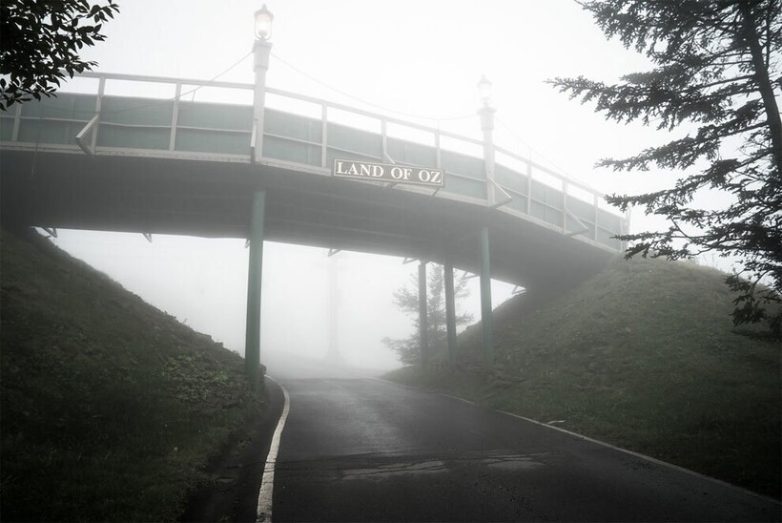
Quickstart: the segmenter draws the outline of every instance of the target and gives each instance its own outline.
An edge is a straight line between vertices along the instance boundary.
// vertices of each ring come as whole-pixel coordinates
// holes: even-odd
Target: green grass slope
[[[778,498],[780,494],[780,473],[782,390],[779,342],[736,332],[730,320],[731,296],[721,272],[688,264],[651,260],[618,260],[600,274],[576,288],[535,307],[535,302],[518,296],[495,311],[497,372],[479,372],[473,364],[461,364],[456,370],[422,371],[408,367],[390,376],[403,382],[423,384],[475,399],[486,404],[620,445]],[[474,362],[479,356],[480,325],[461,335],[461,362]]]
[[[0,459],[0,512],[4,521],[172,521],[180,516],[190,491],[208,478],[204,468],[264,407],[262,398],[250,391],[240,357],[149,305],[102,274],[74,259],[33,233],[14,235],[2,232],[0,355],[0,416],[2,440]]]

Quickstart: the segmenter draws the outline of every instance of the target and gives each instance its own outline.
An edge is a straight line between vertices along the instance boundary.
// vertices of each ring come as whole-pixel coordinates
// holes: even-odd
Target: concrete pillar
[[[447,262],[444,266],[444,278],[445,294],[446,316],[447,339],[449,362],[453,364],[456,356],[457,342],[456,326],[455,303],[454,272],[453,265]]]
[[[251,210],[249,237],[249,254],[248,283],[246,323],[245,362],[246,373],[253,387],[258,383],[258,374],[260,363],[261,314],[262,270],[265,203],[265,191],[254,192]]]
[[[481,317],[483,336],[483,342],[484,354],[487,366],[493,365],[494,361],[493,334],[492,304],[491,293],[491,276],[489,231],[488,227],[483,227],[480,232],[481,271],[480,276]]]

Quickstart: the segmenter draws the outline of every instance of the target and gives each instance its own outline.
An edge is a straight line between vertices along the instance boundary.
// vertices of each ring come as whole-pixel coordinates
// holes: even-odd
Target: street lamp
[[[481,126],[484,133],[484,141],[492,143],[492,133],[494,126],[494,115],[496,111],[492,106],[492,83],[483,75],[477,85],[478,93],[481,100],[482,104],[478,111],[481,121]]]
[[[261,333],[261,295],[264,225],[266,201],[266,192],[258,186],[253,192],[248,229],[249,251],[248,286],[246,316],[245,359],[246,372],[253,388],[258,385],[260,369]],[[255,80],[253,104],[253,121],[250,145],[252,162],[259,164],[263,156],[263,140],[266,73],[268,69],[271,46],[270,39],[273,17],[264,4],[262,8],[255,13],[255,42],[253,47]]]
[[[483,75],[477,85],[479,96],[485,108],[491,105],[492,83],[487,79],[485,75]]]
[[[480,117],[483,136],[483,150],[486,185],[487,204],[491,207],[495,207],[497,200],[496,190],[498,186],[495,180],[495,158],[493,136],[495,110],[491,105],[492,83],[483,75],[477,85],[478,91],[482,104],[478,111]],[[493,327],[491,289],[490,240],[490,231],[487,223],[481,228],[480,235],[481,268],[480,273],[481,317],[484,353],[487,366],[491,367],[494,361],[493,350]]]
[[[268,69],[270,53],[272,45],[269,41],[272,30],[273,16],[264,3],[261,9],[255,12],[255,21],[254,68],[255,74],[254,97],[254,112],[252,154],[252,161],[257,162],[263,157],[262,144],[263,140],[266,73]]]
[[[494,164],[494,147],[493,140],[494,118],[496,110],[492,105],[492,83],[483,75],[477,85],[478,91],[482,104],[478,110],[478,114],[480,118],[483,135],[484,157],[486,168],[486,177],[488,185],[488,197],[490,205],[495,203]]]
[[[255,12],[255,34],[256,38],[265,41],[270,40],[273,18],[274,18],[272,14],[268,9],[264,3],[262,8]]]

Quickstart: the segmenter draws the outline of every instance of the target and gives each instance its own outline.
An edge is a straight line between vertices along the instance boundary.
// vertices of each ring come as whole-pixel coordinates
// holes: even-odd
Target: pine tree
[[[782,93],[782,2],[775,0],[602,0],[581,3],[608,38],[618,37],[624,45],[646,55],[655,66],[651,71],[629,74],[613,85],[581,78],[556,78],[550,83],[582,102],[595,102],[597,111],[618,122],[638,121],[668,131],[680,128],[689,133],[664,145],[647,148],[635,156],[623,159],[603,159],[597,164],[619,171],[648,170],[651,165],[682,173],[675,187],[640,195],[611,195],[607,200],[625,211],[629,206],[644,206],[646,213],[665,217],[669,224],[667,230],[624,235],[619,238],[632,242],[626,255],[663,256],[672,259],[685,258],[708,252],[739,258],[739,269],[726,281],[737,294],[733,319],[736,324],[769,320],[773,332],[779,337],[782,321],[782,213],[782,125],[775,95]],[[694,198],[707,190],[718,190],[730,195],[729,204],[717,209],[704,208],[695,204]]]
[[[421,355],[420,338],[419,299],[417,274],[412,274],[411,279],[411,285],[399,288],[394,293],[394,305],[404,312],[413,316],[415,329],[413,334],[403,339],[384,338],[382,342],[397,353],[401,361],[406,364],[419,363]],[[430,351],[434,353],[445,349],[447,342],[444,273],[443,265],[434,265],[434,270],[430,271],[427,280],[427,337]],[[455,300],[470,295],[467,286],[469,277],[466,272],[454,277],[454,292]],[[472,315],[468,313],[456,314],[456,326],[462,325],[472,320]]]

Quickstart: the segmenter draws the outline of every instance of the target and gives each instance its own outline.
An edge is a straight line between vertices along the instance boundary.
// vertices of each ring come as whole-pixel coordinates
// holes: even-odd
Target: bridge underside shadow
[[[0,155],[2,222],[48,227],[125,232],[189,235],[205,237],[248,238],[252,198],[255,191],[266,191],[265,239],[276,241],[452,263],[455,267],[477,272],[480,266],[479,230],[488,226],[491,237],[492,277],[531,288],[543,285],[565,287],[596,273],[614,254],[530,222],[525,222],[494,209],[378,185],[305,174],[283,168],[235,162],[120,156],[91,156],[69,153],[45,153],[6,150]]]

